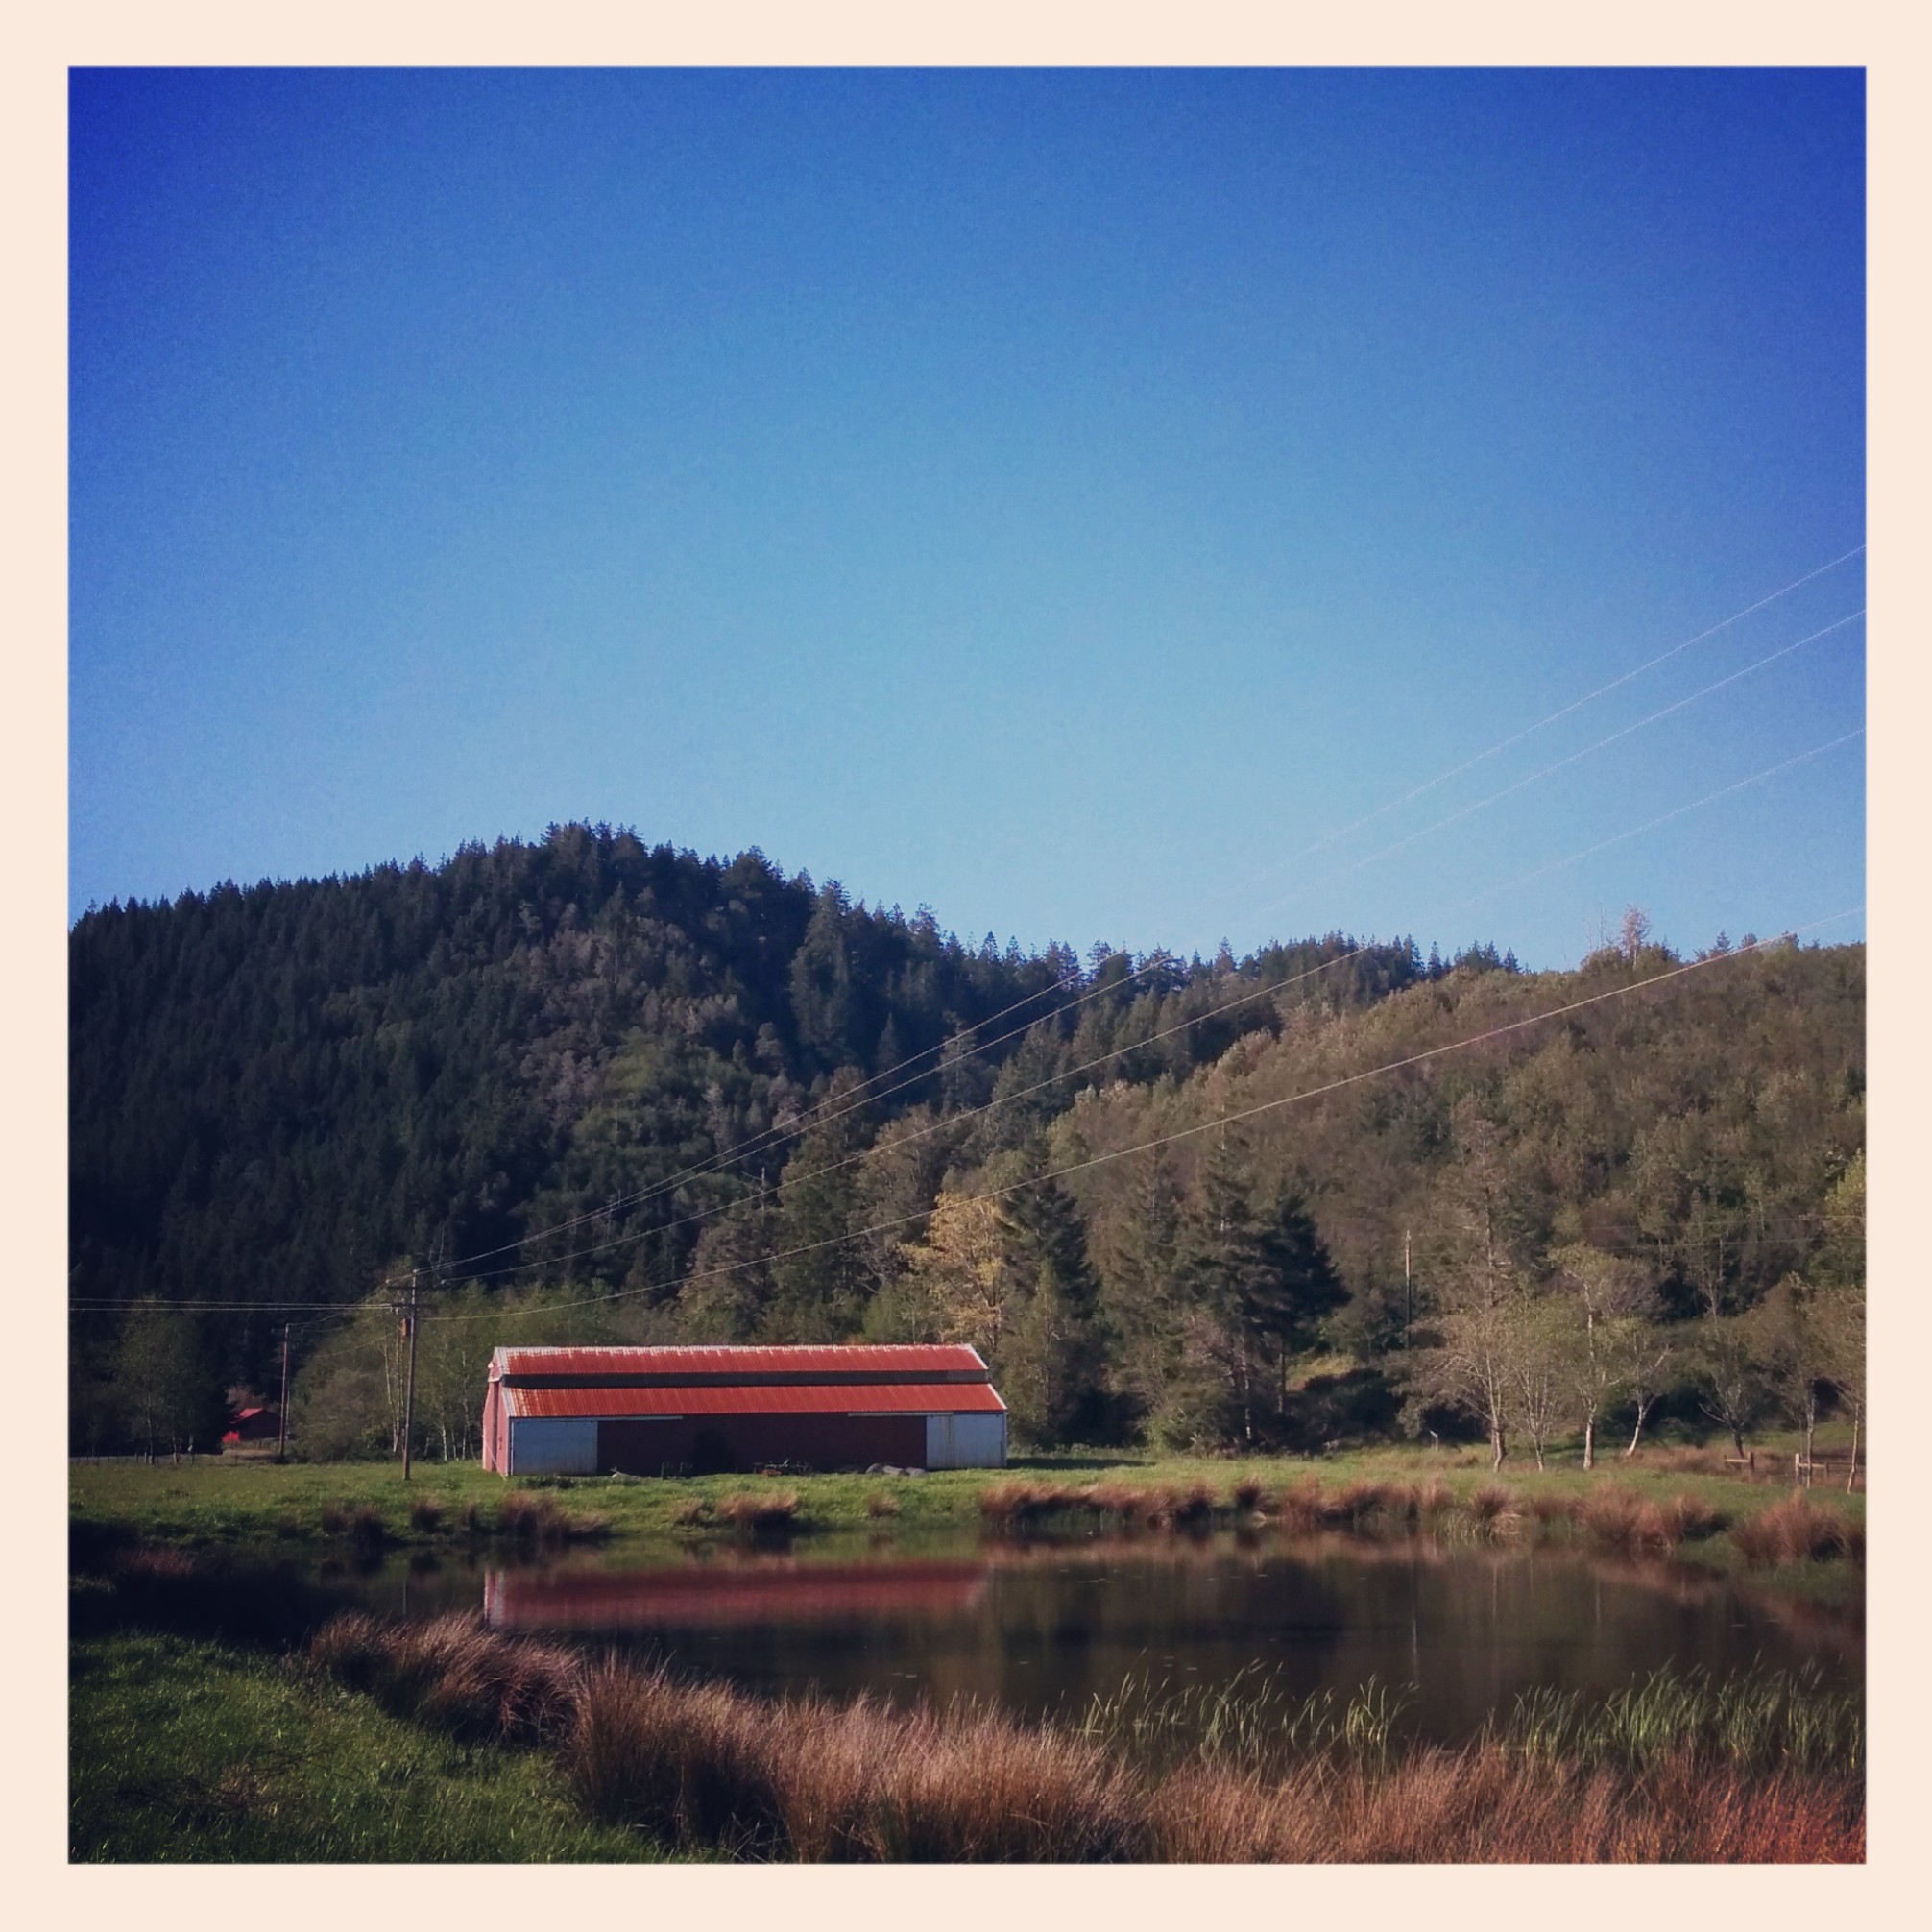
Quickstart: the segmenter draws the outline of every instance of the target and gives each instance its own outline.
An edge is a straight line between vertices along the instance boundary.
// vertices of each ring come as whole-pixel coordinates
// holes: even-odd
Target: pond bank
[[[384,1548],[550,1548],[609,1537],[701,1541],[782,1528],[806,1535],[852,1530],[906,1535],[977,1526],[1029,1534],[1099,1527],[1172,1533],[1258,1522],[1377,1536],[1421,1522],[1437,1533],[1488,1537],[1564,1536],[1602,1548],[1662,1553],[1710,1570],[1751,1573],[1760,1585],[1826,1602],[1854,1603],[1861,1594],[1865,1497],[1817,1488],[1797,1497],[1787,1485],[1729,1472],[1716,1451],[1661,1448],[1640,1462],[1491,1476],[1480,1456],[1383,1449],[1323,1460],[1045,1459],[1002,1471],[951,1471],[913,1476],[804,1476],[778,1485],[740,1477],[536,1479],[512,1485],[473,1465],[423,1464],[409,1485],[393,1464],[73,1464],[69,1509],[77,1536],[135,1538],[183,1547],[334,1548],[370,1555]]]
[[[1528,1700],[1465,1749],[1444,1751],[1398,1736],[1399,1703],[1371,1689],[1348,1703],[1270,1713],[1234,1697],[1210,1737],[1132,1697],[1094,1702],[1079,1722],[1029,1724],[963,1706],[911,1712],[809,1698],[763,1699],[488,1630],[472,1615],[394,1626],[358,1614],[331,1618],[306,1644],[157,1629],[222,1611],[220,1592],[196,1593],[195,1564],[178,1557],[95,1580],[96,1604],[76,1648],[72,1780],[75,1857],[366,1859],[674,1857],[1226,1860],[1856,1860],[1863,1856],[1862,1733],[1855,1700],[1786,1678],[1658,1675],[1592,1709],[1563,1699]],[[1139,1748],[1150,1724],[1169,1740],[1167,1755]]]

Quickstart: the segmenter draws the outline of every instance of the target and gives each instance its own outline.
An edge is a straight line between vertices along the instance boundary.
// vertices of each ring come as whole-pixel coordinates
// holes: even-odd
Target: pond
[[[1294,1699],[1326,1689],[1342,1702],[1367,1681],[1411,1688],[1403,1727],[1434,1741],[1460,1742],[1533,1686],[1606,1695],[1666,1664],[1722,1675],[1749,1667],[1811,1672],[1831,1688],[1860,1689],[1865,1662],[1861,1620],[1767,1597],[1676,1564],[1618,1561],[1558,1547],[1469,1547],[1414,1535],[1393,1541],[1224,1534],[1220,1535],[1031,1541],[815,1542],[787,1549],[612,1550],[542,1562],[392,1560],[347,1582],[370,1607],[409,1617],[477,1606],[495,1629],[611,1650],[769,1694],[816,1688],[842,1700],[866,1692],[894,1701],[973,1699],[1028,1716],[1078,1711],[1134,1678],[1177,1688],[1216,1688],[1267,1672]]]

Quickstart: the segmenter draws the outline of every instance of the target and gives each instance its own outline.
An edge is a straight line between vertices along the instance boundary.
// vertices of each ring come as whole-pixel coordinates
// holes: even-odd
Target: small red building
[[[277,1439],[278,1432],[278,1411],[273,1406],[241,1408],[233,1415],[229,1427],[221,1438],[224,1446]]]
[[[745,1471],[775,1462],[820,1470],[885,1465],[925,1468],[1004,1466],[1007,1413],[977,1350],[965,1345],[905,1346],[497,1348],[491,1363],[483,1414],[483,1465],[499,1473],[662,1474]]]

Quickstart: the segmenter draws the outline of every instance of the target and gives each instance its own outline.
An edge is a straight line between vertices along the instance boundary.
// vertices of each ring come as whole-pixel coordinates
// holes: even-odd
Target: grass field
[[[805,1535],[858,1532],[906,1540],[988,1528],[1037,1531],[1105,1524],[1189,1528],[1257,1520],[1380,1534],[1422,1519],[1442,1533],[1583,1536],[1720,1570],[1751,1570],[1769,1586],[1828,1601],[1852,1602],[1862,1588],[1862,1548],[1866,1495],[1820,1484],[1794,1513],[1788,1447],[1763,1451],[1755,1477],[1728,1466],[1715,1448],[1658,1447],[1584,1471],[1572,1460],[1490,1473],[1483,1451],[1386,1447],[1315,1459],[1145,1457],[1099,1451],[1019,1460],[1005,1471],[939,1471],[915,1476],[813,1475],[773,1481],[733,1476],[684,1478],[536,1478],[510,1484],[473,1464],[421,1463],[407,1485],[396,1464],[283,1464],[206,1459],[177,1463],[77,1462],[70,1467],[70,1514],[79,1534],[119,1535],[188,1550],[222,1547],[292,1557],[335,1548],[546,1545],[607,1538],[689,1541],[783,1528]]]

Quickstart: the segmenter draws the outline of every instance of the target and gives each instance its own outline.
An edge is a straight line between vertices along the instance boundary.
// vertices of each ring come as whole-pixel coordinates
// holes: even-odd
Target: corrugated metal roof
[[[734,1414],[835,1413],[839,1414],[1002,1413],[1005,1406],[989,1383],[904,1383],[856,1387],[833,1385],[784,1386],[616,1387],[571,1389],[506,1387],[502,1394],[512,1417],[597,1418]]]
[[[983,1378],[988,1370],[976,1350],[964,1344],[931,1345],[758,1346],[498,1347],[492,1362],[492,1374],[513,1379],[528,1376],[719,1375],[878,1373],[925,1378],[968,1374]]]

